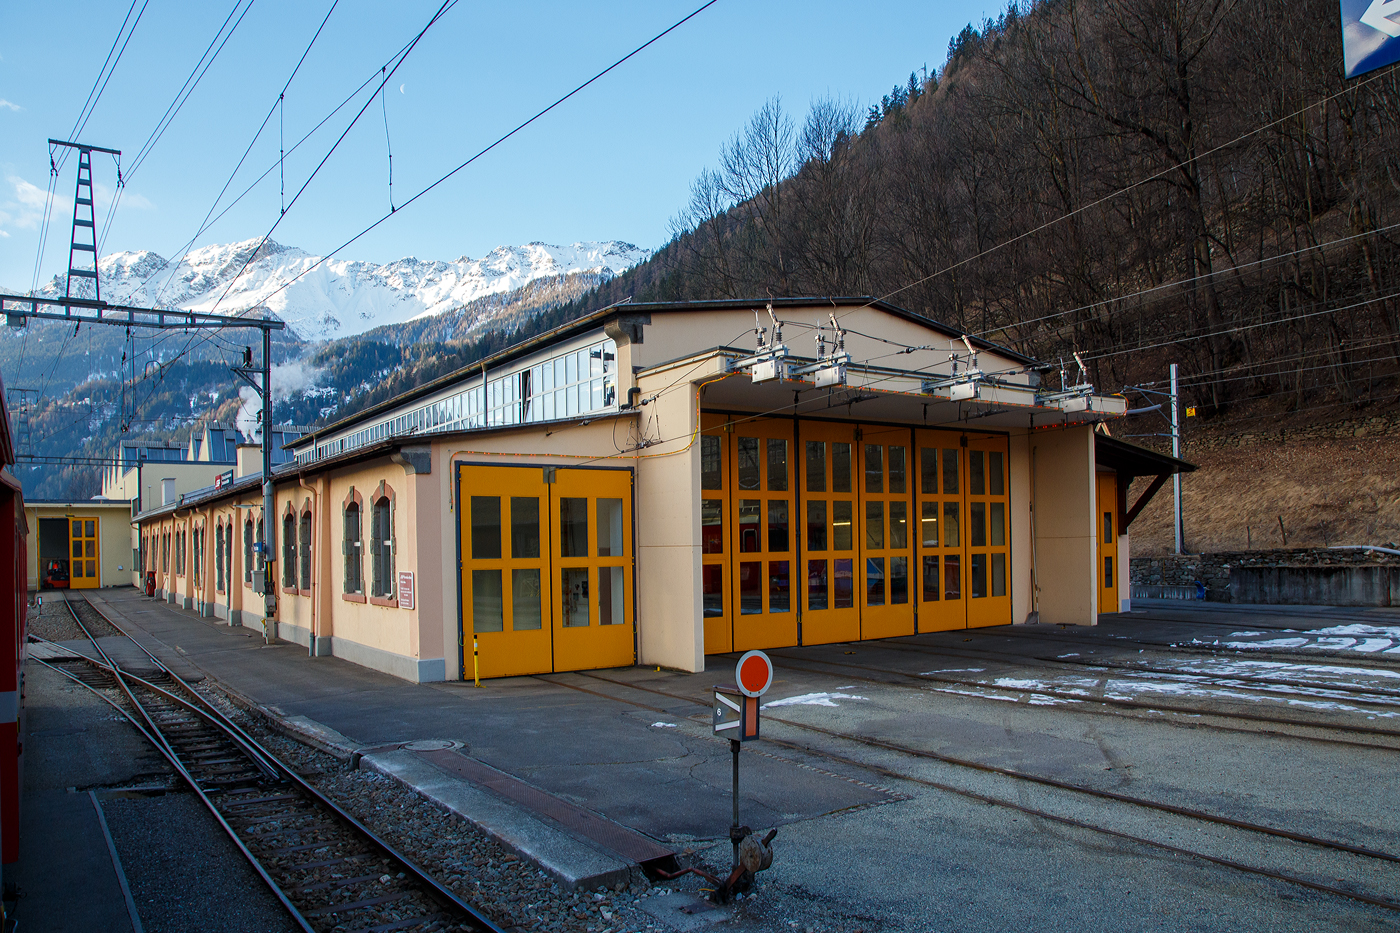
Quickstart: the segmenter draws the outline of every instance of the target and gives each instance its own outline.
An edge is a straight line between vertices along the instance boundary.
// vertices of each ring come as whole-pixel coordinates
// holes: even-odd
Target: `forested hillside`
[[[716,166],[695,180],[690,202],[674,221],[676,238],[651,260],[602,286],[578,305],[579,312],[632,296],[639,300],[843,294],[875,295],[1050,361],[1079,350],[1100,390],[1164,379],[1169,362],[1180,362],[1187,398],[1217,422],[1258,412],[1389,403],[1395,398],[1400,254],[1395,237],[1400,197],[1400,84],[1393,68],[1345,83],[1337,6],[1330,0],[1254,4],[1224,0],[1048,0],[1009,7],[1003,16],[957,35],[940,75],[912,77],[867,114],[837,100],[820,101],[799,123],[774,99],[722,148]]]

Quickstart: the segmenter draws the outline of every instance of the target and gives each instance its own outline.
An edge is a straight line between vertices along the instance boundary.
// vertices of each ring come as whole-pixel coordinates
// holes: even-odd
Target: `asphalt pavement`
[[[1355,698],[1392,674],[1397,659],[1336,648],[1222,657],[1199,646],[1237,632],[1400,626],[1396,613],[1153,606],[1143,612],[1106,617],[1096,630],[1022,626],[773,652],[778,668],[765,711],[764,740],[747,744],[741,755],[741,818],[755,828],[778,827],[775,864],[731,917],[732,930],[1195,930],[1394,929],[1399,912],[1229,867],[1231,861],[1306,881],[1350,887],[1400,902],[1396,864],[1190,819],[1024,779],[1029,775],[1392,852],[1400,851],[1400,811],[1392,793],[1396,739],[1338,731],[1339,725],[1400,731],[1400,706]],[[262,638],[118,588],[98,597],[182,661],[275,715],[311,719],[365,747],[437,738],[462,742],[467,754],[562,798],[719,865],[728,861],[729,745],[709,732],[710,686],[732,680],[734,657],[715,657],[703,675],[635,668],[483,682],[414,685],[288,644],[263,645]],[[1261,672],[1297,687],[1258,689]],[[1240,714],[1297,721],[1297,726],[1239,718]]]

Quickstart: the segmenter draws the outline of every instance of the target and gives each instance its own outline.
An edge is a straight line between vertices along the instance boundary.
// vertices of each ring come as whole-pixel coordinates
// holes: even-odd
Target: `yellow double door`
[[[99,521],[95,518],[73,517],[69,520],[71,562],[69,588],[96,588],[100,586],[99,571],[99,544],[98,537]]]
[[[458,475],[464,677],[494,677],[624,666],[635,662],[635,623],[633,615],[632,473],[628,470],[460,465]]]
[[[1005,624],[1011,620],[1007,441],[1003,436],[817,421],[751,420],[707,413],[701,440],[702,599],[707,653],[880,638],[946,629]]]

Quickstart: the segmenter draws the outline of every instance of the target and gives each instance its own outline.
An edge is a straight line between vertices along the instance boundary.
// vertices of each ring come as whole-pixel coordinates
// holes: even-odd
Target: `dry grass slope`
[[[1200,470],[1183,478],[1183,507],[1186,549],[1192,553],[1279,547],[1286,545],[1303,547],[1348,544],[1381,544],[1400,541],[1400,435],[1388,433],[1357,437],[1289,438],[1285,444],[1255,435],[1189,452],[1185,458],[1197,464]],[[1172,553],[1171,485],[1165,486],[1131,526],[1133,556],[1157,556]],[[1141,478],[1130,489],[1129,505],[1149,482]]]

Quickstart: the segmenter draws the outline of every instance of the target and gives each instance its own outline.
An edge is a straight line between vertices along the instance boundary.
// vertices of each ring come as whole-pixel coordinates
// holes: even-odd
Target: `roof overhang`
[[[1096,463],[1100,466],[1112,470],[1119,475],[1117,508],[1121,530],[1125,533],[1133,521],[1173,475],[1197,471],[1195,464],[1097,432],[1094,437]],[[1134,478],[1148,476],[1155,477],[1130,508],[1127,504],[1128,488]]]
[[[685,361],[673,361],[668,368],[693,367],[693,362],[711,354],[719,358],[718,370],[727,374],[707,386],[704,402],[706,408],[755,411],[789,415],[798,414],[951,427],[977,426],[992,429],[1033,428],[1057,425],[1090,424],[1121,417],[1127,411],[1127,399],[1116,395],[1094,395],[1091,390],[1073,394],[1044,390],[1021,369],[1011,373],[964,374],[963,378],[936,377],[927,372],[867,366],[848,366],[844,383],[819,389],[810,375],[755,383],[748,372],[734,365],[751,354],[744,350],[721,348]],[[800,369],[817,361],[788,356],[789,368]]]
[[[316,427],[282,446],[286,450],[299,450],[437,393],[482,371],[509,364],[546,346],[604,326],[612,319],[655,313],[701,313],[721,310],[760,309],[770,303],[775,309],[798,308],[851,309],[869,307],[920,325],[949,338],[967,340],[980,351],[989,351],[1021,365],[1026,371],[1047,372],[1052,368],[1047,364],[880,299],[869,297],[811,297],[807,298],[759,298],[706,301],[641,303],[627,302],[603,308],[512,345],[392,398],[323,426]]]

